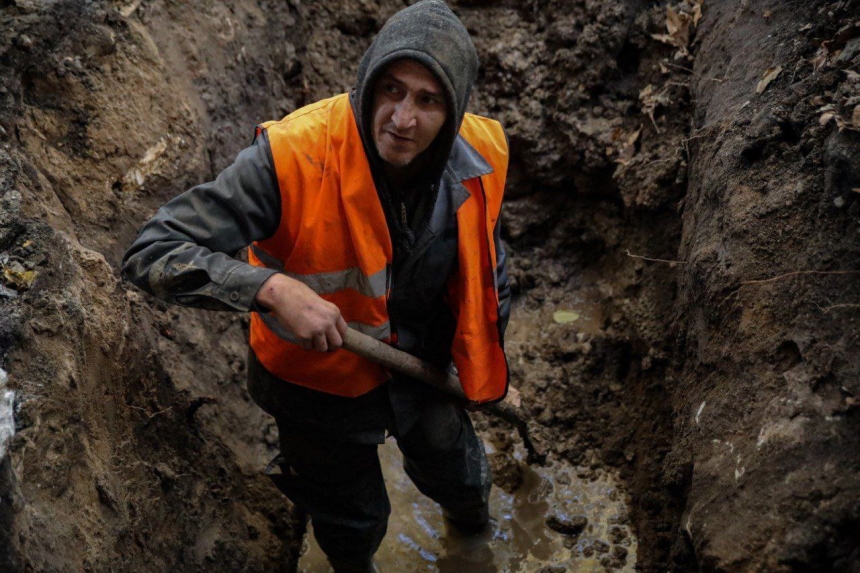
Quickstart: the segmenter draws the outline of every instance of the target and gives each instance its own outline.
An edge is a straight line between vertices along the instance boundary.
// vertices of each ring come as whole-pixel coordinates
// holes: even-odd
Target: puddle
[[[392,506],[387,535],[375,557],[382,573],[413,571],[449,573],[533,573],[543,569],[548,573],[615,570],[634,571],[637,543],[627,522],[627,512],[622,491],[605,471],[600,474],[558,463],[545,468],[524,466],[524,482],[512,495],[494,486],[491,496],[491,514],[496,521],[494,531],[483,540],[469,540],[447,535],[441,512],[436,504],[420,494],[402,470],[400,454],[394,442],[390,439],[378,450]],[[315,542],[310,527],[298,568],[299,573],[325,573],[330,570],[324,555]],[[586,516],[588,524],[579,536],[568,536],[549,529],[545,521],[550,515],[565,521],[574,516]],[[588,479],[579,478],[577,473],[592,476]],[[517,458],[522,461],[523,455],[519,452]]]

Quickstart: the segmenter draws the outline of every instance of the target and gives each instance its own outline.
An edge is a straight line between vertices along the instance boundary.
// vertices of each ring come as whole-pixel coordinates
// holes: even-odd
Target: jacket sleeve
[[[501,221],[500,216],[494,228],[494,237],[497,260],[496,274],[500,308],[499,324],[500,336],[501,340],[504,341],[504,335],[510,318],[511,302],[511,292],[508,274],[506,269],[507,255],[500,237]]]
[[[254,266],[234,258],[239,251],[254,241],[270,237],[277,229],[281,216],[280,194],[268,139],[264,130],[251,146],[240,152],[234,163],[219,174],[216,180],[196,186],[168,202],[145,225],[123,258],[123,274],[133,284],[156,297],[171,303],[207,309],[245,311],[256,309],[254,299],[260,287],[275,271]]]

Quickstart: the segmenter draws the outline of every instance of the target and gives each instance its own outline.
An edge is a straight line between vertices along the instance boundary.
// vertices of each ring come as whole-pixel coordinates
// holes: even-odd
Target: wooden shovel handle
[[[444,372],[440,369],[418,358],[353,329],[348,327],[347,334],[344,338],[343,348],[373,362],[429,384],[441,390],[465,400],[466,398],[458,378],[455,374]]]
[[[349,327],[343,343],[343,348],[371,361],[429,384],[441,390],[467,401],[458,377],[452,373],[448,373],[420,359]],[[540,429],[528,413],[520,407],[519,393],[510,386],[508,393],[504,401],[489,405],[487,412],[511,423],[517,428],[528,454],[530,462],[543,463],[546,459],[547,446],[540,437]]]

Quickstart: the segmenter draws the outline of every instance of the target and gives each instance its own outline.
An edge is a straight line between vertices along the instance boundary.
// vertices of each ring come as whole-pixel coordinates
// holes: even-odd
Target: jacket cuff
[[[244,263],[235,267],[220,286],[222,293],[222,301],[229,306],[240,311],[265,311],[255,303],[255,297],[265,281],[279,271],[266,268],[258,267]]]

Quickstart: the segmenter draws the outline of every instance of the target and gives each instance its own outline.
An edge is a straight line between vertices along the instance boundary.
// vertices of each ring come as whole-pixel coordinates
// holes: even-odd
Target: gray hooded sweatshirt
[[[387,22],[361,60],[355,89],[350,96],[395,250],[388,314],[400,348],[443,367],[451,363],[450,348],[455,326],[453,316],[444,301],[446,281],[457,265],[457,209],[470,196],[462,181],[492,172],[492,167],[458,133],[478,68],[477,54],[465,28],[442,0],[423,0],[397,13]],[[134,285],[157,297],[175,304],[215,310],[257,311],[253,298],[274,270],[251,266],[234,256],[251,242],[272,237],[280,223],[280,191],[266,131],[213,181],[198,185],[167,203],[144,227],[123,258],[123,273]],[[388,64],[403,57],[418,61],[436,75],[445,91],[449,115],[432,146],[416,159],[424,168],[408,189],[391,189],[385,178],[383,165],[371,137],[373,85]],[[502,334],[509,315],[509,290],[503,249],[496,230]],[[401,428],[411,425],[411,420],[397,421]],[[404,396],[403,403],[414,402]]]

